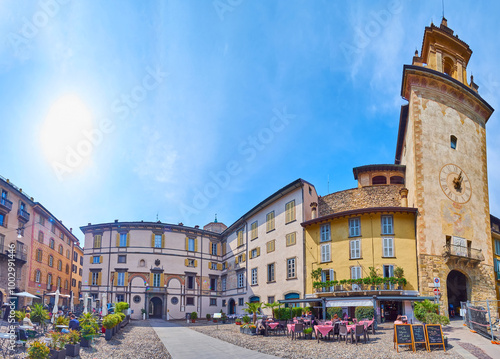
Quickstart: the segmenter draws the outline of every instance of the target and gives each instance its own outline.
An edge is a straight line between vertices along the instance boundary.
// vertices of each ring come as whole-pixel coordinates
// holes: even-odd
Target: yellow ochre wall
[[[348,217],[336,218],[305,227],[306,265],[305,273],[306,277],[306,294],[314,294],[311,272],[319,267],[324,270],[333,269],[335,273],[335,280],[350,279],[350,267],[355,266],[362,266],[362,277],[369,277],[369,267],[375,266],[379,276],[383,276],[383,264],[398,266],[404,268],[404,275],[408,282],[404,290],[418,290],[415,231],[415,215],[411,213],[399,213],[389,212],[385,213],[379,213],[355,215]],[[320,247],[320,225],[330,222],[331,230],[331,262],[320,263],[321,258]],[[393,215],[394,236],[386,235],[382,236],[381,215]],[[361,236],[349,238],[348,219],[360,216],[361,222]],[[382,237],[394,237],[394,257],[386,258],[382,257],[383,251]],[[349,239],[361,238],[361,259],[350,259]]]

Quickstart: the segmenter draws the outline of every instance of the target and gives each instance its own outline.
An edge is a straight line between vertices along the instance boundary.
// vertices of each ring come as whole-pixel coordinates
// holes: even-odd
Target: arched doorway
[[[149,317],[152,318],[162,318],[162,311],[163,307],[161,299],[157,297],[153,297],[150,301],[149,306]]]
[[[228,310],[230,315],[232,314],[236,314],[235,309],[235,300],[231,298],[230,300],[229,298],[228,305],[229,310],[228,308]]]
[[[466,302],[468,299],[468,288],[467,277],[461,272],[456,270],[452,270],[448,275],[446,283],[447,284],[448,312],[450,309],[450,305],[452,305],[456,315],[457,313],[457,308],[460,307],[460,302]]]

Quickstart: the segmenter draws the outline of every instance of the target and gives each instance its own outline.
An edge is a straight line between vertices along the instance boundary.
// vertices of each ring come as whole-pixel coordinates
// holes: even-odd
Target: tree
[[[244,311],[250,314],[253,314],[253,323],[255,323],[257,319],[257,313],[262,306],[264,304],[260,302],[251,302],[253,303],[246,302],[247,308],[244,308]]]
[[[275,309],[277,308],[279,309],[282,304],[283,303],[278,302],[275,302],[271,303],[265,303],[264,306],[266,308],[271,308],[272,310],[272,314],[273,318],[276,318],[275,313]]]

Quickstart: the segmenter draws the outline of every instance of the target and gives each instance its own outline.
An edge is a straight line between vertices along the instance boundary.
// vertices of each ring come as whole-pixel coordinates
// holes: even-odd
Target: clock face
[[[459,203],[465,203],[469,201],[472,193],[471,185],[469,180],[465,172],[461,168],[456,165],[452,164],[446,164],[441,169],[439,178],[441,187],[446,196],[453,201]]]

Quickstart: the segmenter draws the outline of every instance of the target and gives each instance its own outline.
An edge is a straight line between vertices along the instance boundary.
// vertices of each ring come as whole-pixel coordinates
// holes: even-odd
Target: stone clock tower
[[[416,51],[412,65],[405,65],[403,72],[402,95],[410,103],[402,107],[395,163],[406,166],[406,186],[408,190],[408,206],[418,208],[417,231],[417,252],[420,295],[434,296],[434,278],[440,278],[441,306],[442,314],[448,314],[449,303],[456,307],[460,305],[460,301],[496,299],[492,253],[487,173],[486,142],[486,124],[494,109],[478,94],[478,86],[471,80],[467,82],[466,68],[472,52],[467,44],[458,38],[447,25],[447,21],[443,18],[441,25],[426,27],[420,57]]]

